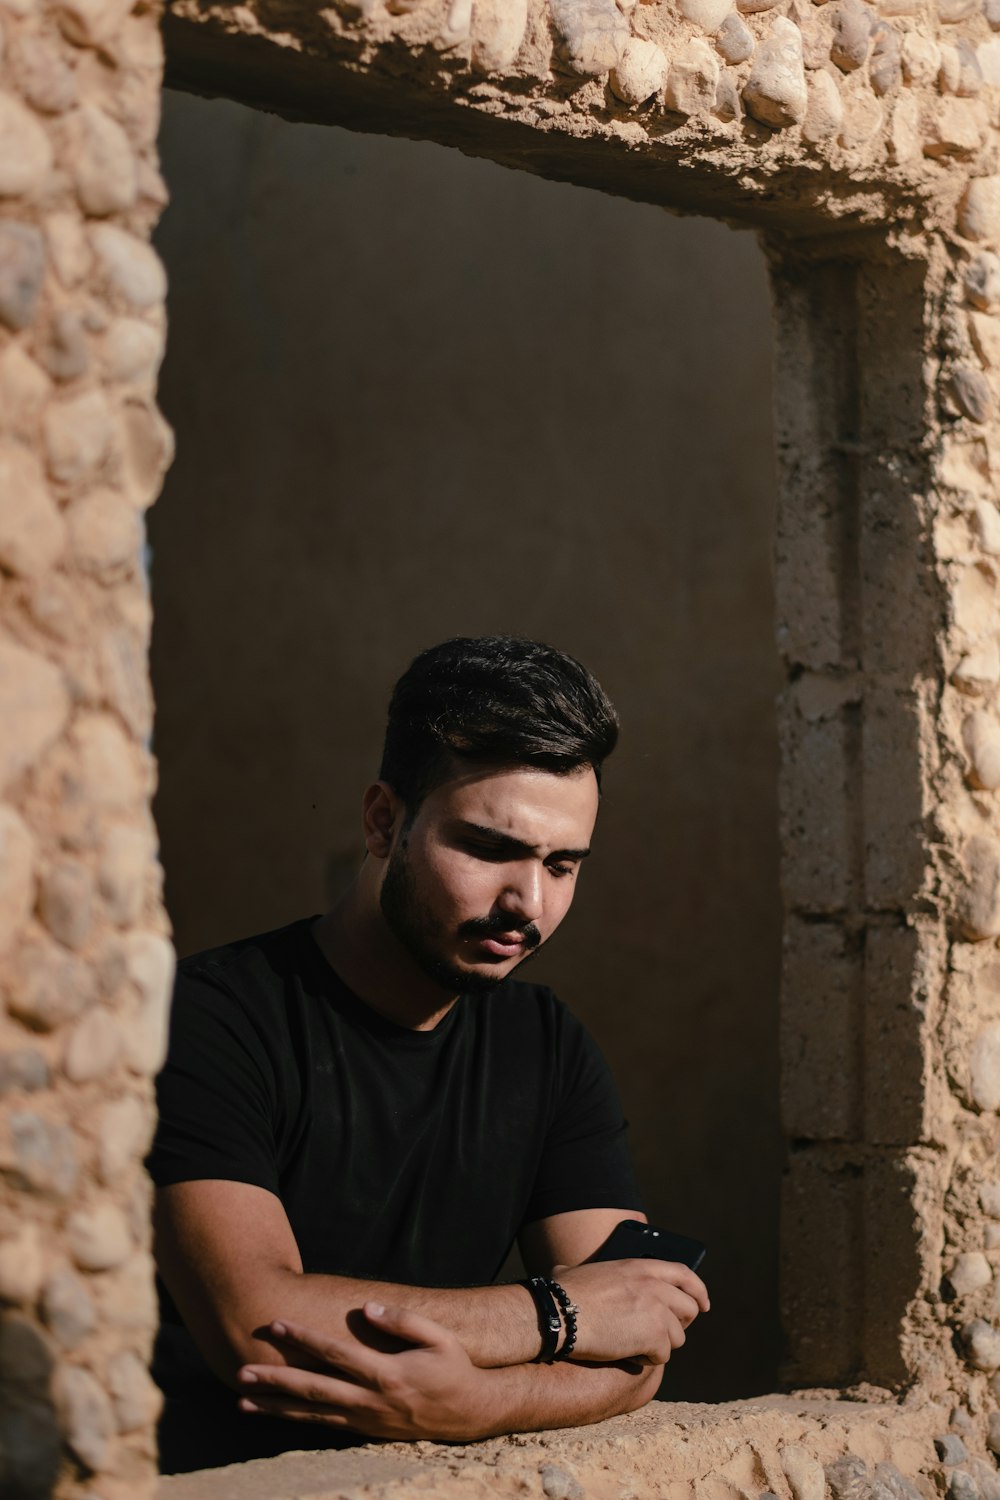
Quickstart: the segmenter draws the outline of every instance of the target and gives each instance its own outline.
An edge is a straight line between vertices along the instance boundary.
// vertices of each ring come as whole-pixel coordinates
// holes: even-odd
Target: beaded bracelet
[[[532,1295],[537,1310],[542,1343],[541,1349],[534,1362],[550,1362],[556,1358],[560,1334],[562,1330],[562,1319],[552,1290],[555,1284],[545,1277],[533,1277],[519,1283]]]
[[[552,1357],[557,1361],[569,1360],[575,1348],[578,1328],[577,1322],[578,1308],[570,1299],[564,1288],[556,1281],[548,1277],[547,1282],[549,1290],[559,1304],[565,1324],[566,1336],[562,1345]]]

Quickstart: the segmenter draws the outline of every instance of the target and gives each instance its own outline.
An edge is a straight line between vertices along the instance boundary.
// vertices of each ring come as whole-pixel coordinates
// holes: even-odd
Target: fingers
[[[260,1401],[243,1398],[238,1402],[240,1410],[249,1414],[267,1415],[324,1424],[339,1428],[352,1428],[359,1431],[364,1430],[361,1424],[362,1418],[358,1415],[334,1408],[323,1408],[296,1401],[291,1398],[263,1397]]]
[[[384,1306],[375,1302],[366,1302],[364,1306],[365,1315],[373,1325],[411,1344],[426,1348],[446,1348],[453,1342],[453,1334],[431,1319],[404,1308]]]
[[[686,1335],[683,1326],[674,1313],[668,1311],[667,1320],[671,1351],[681,1348],[686,1341]]]
[[[268,1364],[243,1367],[238,1374],[239,1385],[248,1399],[255,1403],[275,1398],[360,1409],[372,1402],[372,1394],[365,1386],[310,1370]]]
[[[338,1339],[307,1327],[278,1319],[269,1325],[270,1334],[282,1343],[304,1351],[315,1360],[333,1366],[367,1384],[377,1381],[380,1359],[379,1354],[355,1340]],[[254,1370],[282,1368],[277,1366],[252,1366]]]
[[[685,1329],[693,1323],[701,1310],[699,1304],[687,1292],[675,1287],[670,1287],[666,1304],[676,1316]]]
[[[666,1276],[670,1283],[685,1292],[694,1299],[700,1311],[707,1312],[710,1308],[710,1302],[706,1286],[700,1277],[688,1267],[679,1262],[646,1262],[645,1264],[656,1264]]]

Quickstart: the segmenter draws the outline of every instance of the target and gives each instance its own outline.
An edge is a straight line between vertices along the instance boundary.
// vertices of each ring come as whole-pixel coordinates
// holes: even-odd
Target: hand
[[[665,1365],[673,1352],[685,1343],[685,1331],[701,1310],[708,1312],[710,1305],[706,1286],[696,1274],[681,1263],[647,1259],[583,1263],[575,1267],[553,1267],[553,1274],[578,1308],[578,1330],[574,1359],[605,1363],[635,1358],[644,1364]]]
[[[355,1339],[336,1339],[287,1322],[272,1322],[270,1335],[309,1368],[268,1364],[243,1366],[238,1375],[239,1387],[248,1393],[239,1402],[241,1410],[352,1429],[374,1438],[468,1440],[481,1434],[485,1424],[485,1385],[489,1374],[474,1367],[455,1335],[432,1320],[408,1311],[368,1301],[362,1310],[371,1326],[411,1346],[395,1353],[380,1352]]]

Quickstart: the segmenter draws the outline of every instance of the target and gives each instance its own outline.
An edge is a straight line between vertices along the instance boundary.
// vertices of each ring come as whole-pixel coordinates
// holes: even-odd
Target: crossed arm
[[[534,1365],[540,1339],[533,1301],[521,1286],[431,1289],[304,1273],[291,1228],[279,1199],[264,1189],[234,1182],[195,1181],[158,1190],[155,1210],[156,1254],[161,1273],[195,1340],[217,1375],[243,1394],[243,1409],[319,1421],[380,1437],[462,1439],[587,1423],[639,1407],[655,1394],[666,1358],[684,1342],[684,1328],[709,1304],[702,1281],[684,1267],[641,1261],[582,1265],[623,1217],[642,1217],[626,1210],[589,1210],[559,1215],[530,1227],[523,1237],[522,1253],[533,1272],[561,1268],[560,1279],[582,1310],[575,1361],[551,1366]]]

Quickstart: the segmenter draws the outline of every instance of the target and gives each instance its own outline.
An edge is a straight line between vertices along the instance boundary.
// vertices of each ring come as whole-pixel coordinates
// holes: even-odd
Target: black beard
[[[402,843],[390,857],[380,893],[380,908],[387,925],[397,940],[426,976],[450,994],[463,993],[488,993],[504,982],[508,975],[472,972],[457,968],[434,952],[427,937],[433,925],[419,899],[405,851]],[[522,934],[527,952],[522,963],[535,955],[541,946],[540,934],[534,924],[513,924],[500,918],[475,918],[461,925],[460,935],[483,936],[516,930]]]

